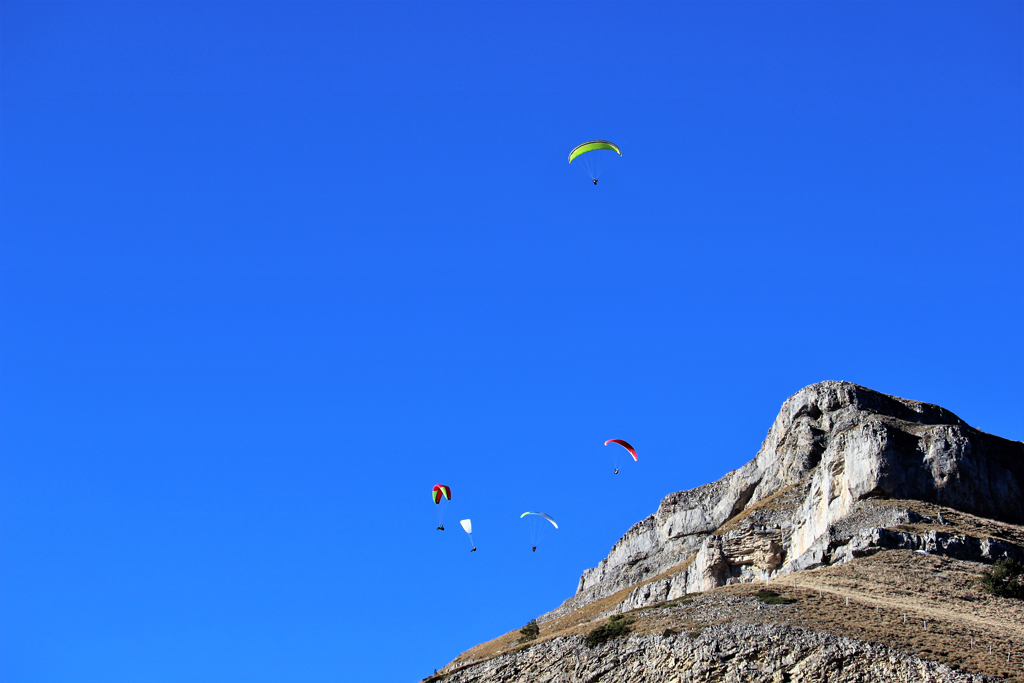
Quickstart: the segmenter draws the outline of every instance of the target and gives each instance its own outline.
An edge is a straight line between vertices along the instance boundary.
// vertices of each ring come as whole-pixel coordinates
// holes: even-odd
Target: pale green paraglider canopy
[[[525,512],[520,516],[523,518],[529,515],[537,515],[547,520],[558,530],[558,526],[555,520],[545,513],[528,511],[529,512]]]
[[[568,158],[570,164],[575,158],[584,153],[596,150],[608,150],[616,152],[621,158],[622,154],[618,146],[609,141],[601,140],[595,140],[580,144],[571,151]]]

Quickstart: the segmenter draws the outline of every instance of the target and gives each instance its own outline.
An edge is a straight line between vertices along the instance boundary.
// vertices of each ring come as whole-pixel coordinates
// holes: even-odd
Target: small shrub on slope
[[[633,619],[622,615],[614,615],[604,624],[594,629],[587,634],[584,641],[587,647],[591,648],[617,638],[627,635],[630,631],[629,626],[633,623]]]
[[[517,642],[521,644],[535,639],[538,637],[540,630],[535,618],[519,630],[521,635]]]
[[[1024,599],[1024,563],[1005,558],[997,561],[992,571],[985,571],[978,579],[978,584],[982,590],[995,596]]]
[[[756,596],[758,600],[765,604],[778,605],[791,604],[797,601],[795,599],[787,598],[781,596],[774,591],[761,589],[757,592]]]

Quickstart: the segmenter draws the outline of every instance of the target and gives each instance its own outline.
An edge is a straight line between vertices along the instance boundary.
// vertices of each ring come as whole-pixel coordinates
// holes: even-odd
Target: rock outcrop
[[[928,661],[903,651],[830,634],[771,624],[726,624],[705,628],[695,640],[683,634],[634,636],[589,649],[578,636],[545,641],[523,651],[501,655],[490,660],[446,673],[444,683],[580,683],[598,681],[602,683],[685,683],[709,681],[821,683],[906,682],[980,683],[994,680],[986,676],[956,671],[946,665]]]
[[[942,407],[885,395],[851,383],[827,381],[804,388],[785,402],[754,460],[710,484],[666,496],[655,513],[630,528],[598,566],[583,573],[575,595],[540,621],[551,619],[639,583],[627,602],[632,605],[702,591],[736,581],[749,581],[857,556],[874,548],[928,546],[924,542],[896,541],[878,530],[909,521],[909,512],[870,504],[883,499],[910,499],[926,501],[1012,524],[1024,524],[1024,444],[979,432]],[[964,543],[982,559],[984,538]],[[1020,549],[1002,548],[1003,556],[1016,556]],[[930,547],[937,552],[951,546],[935,541]]]

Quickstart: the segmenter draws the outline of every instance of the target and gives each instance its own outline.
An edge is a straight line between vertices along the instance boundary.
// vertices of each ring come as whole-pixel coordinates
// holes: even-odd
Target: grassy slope
[[[791,574],[772,581],[769,587],[798,602],[785,606],[765,606],[753,597],[763,584],[728,585],[703,594],[634,611],[633,633],[661,633],[668,628],[690,634],[708,625],[729,621],[784,623],[890,645],[972,672],[988,674],[1024,683],[1024,602],[986,595],[973,586],[973,578],[986,566],[907,551],[887,551],[846,564]],[[542,624],[539,640],[585,634],[597,626],[637,586],[664,579],[687,568],[691,560],[559,618]],[[932,529],[982,537],[989,536],[1024,545],[1024,527],[1001,523],[941,507],[947,526],[916,524],[899,528],[917,533]],[[517,629],[462,653],[445,670],[493,657],[517,648]],[[873,501],[881,504],[903,506],[928,517],[937,517],[940,507],[917,501]],[[740,519],[729,519],[717,533],[733,528]],[[784,491],[756,506],[774,505]]]

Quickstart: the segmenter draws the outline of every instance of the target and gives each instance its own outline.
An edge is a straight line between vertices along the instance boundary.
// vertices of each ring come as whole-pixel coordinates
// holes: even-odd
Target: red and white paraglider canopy
[[[627,442],[621,439],[609,439],[603,444],[607,446],[609,443],[614,443],[618,444],[627,450],[631,455],[634,461],[638,461],[637,453],[633,447]]]

